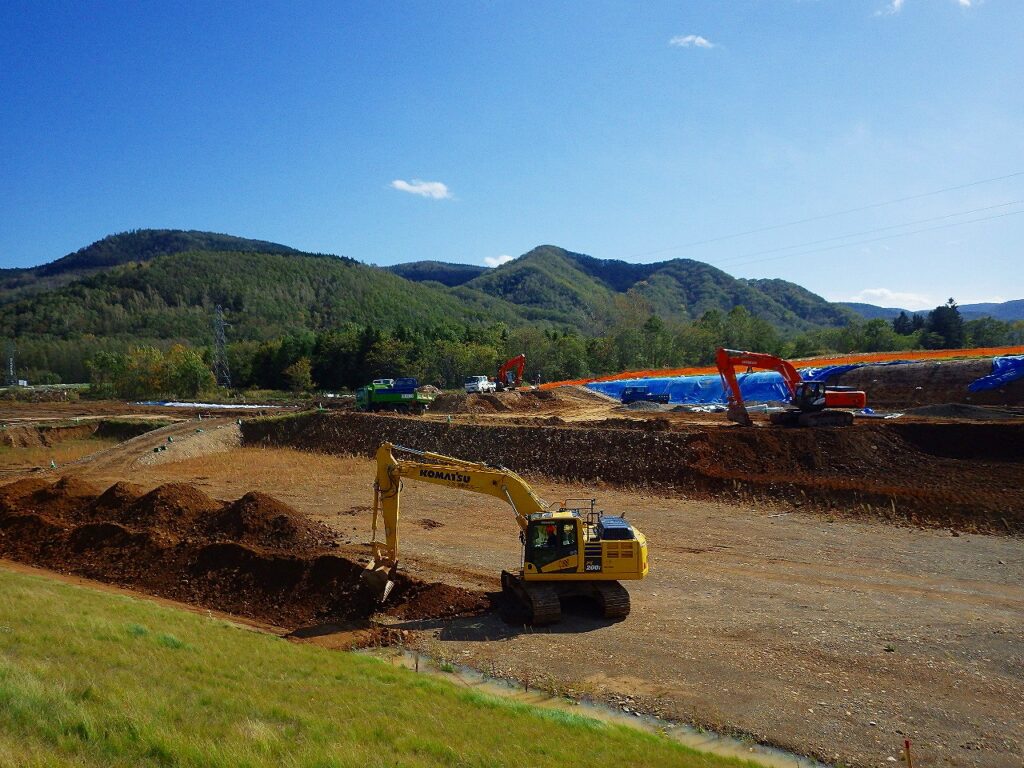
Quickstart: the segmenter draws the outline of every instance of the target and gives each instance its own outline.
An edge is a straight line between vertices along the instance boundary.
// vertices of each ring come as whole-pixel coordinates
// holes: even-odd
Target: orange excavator
[[[513,390],[521,386],[525,369],[526,359],[525,354],[520,354],[508,360],[502,364],[497,373],[496,379],[497,391]]]
[[[743,365],[749,373],[754,368],[776,371],[782,376],[790,395],[788,406],[784,411],[770,414],[770,422],[774,425],[811,427],[851,426],[854,421],[853,413],[846,410],[833,410],[844,408],[860,409],[866,407],[866,396],[864,392],[848,388],[828,387],[822,381],[804,381],[792,364],[774,355],[718,348],[716,355],[716,364],[725,389],[728,393],[727,419],[748,427],[752,422],[744,402],[734,368]]]

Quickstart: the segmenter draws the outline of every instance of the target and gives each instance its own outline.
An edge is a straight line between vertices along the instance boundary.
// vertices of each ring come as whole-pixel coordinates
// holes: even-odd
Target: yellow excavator
[[[647,544],[644,535],[622,517],[605,515],[595,509],[595,500],[569,500],[553,506],[542,501],[519,475],[506,468],[383,443],[376,453],[377,468],[374,490],[372,558],[363,576],[385,601],[393,586],[399,558],[399,502],[404,478],[492,496],[510,504],[519,527],[522,546],[521,566],[515,571],[502,571],[501,579],[504,594],[518,605],[527,622],[536,626],[555,623],[561,619],[560,598],[581,595],[594,599],[606,619],[626,618],[630,609],[629,593],[618,581],[642,579],[648,574]],[[377,519],[383,520],[385,541],[377,541]],[[396,459],[395,452],[409,458]]]

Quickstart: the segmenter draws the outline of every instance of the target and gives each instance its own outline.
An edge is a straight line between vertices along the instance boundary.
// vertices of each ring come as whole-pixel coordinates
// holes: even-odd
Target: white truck
[[[482,393],[495,392],[497,387],[495,382],[490,380],[487,376],[479,375],[481,376],[472,376],[465,378],[464,387],[466,393]]]

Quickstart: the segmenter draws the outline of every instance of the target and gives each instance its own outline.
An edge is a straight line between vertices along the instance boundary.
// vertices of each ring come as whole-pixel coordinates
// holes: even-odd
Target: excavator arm
[[[751,426],[751,420],[746,408],[735,372],[735,366],[776,371],[781,375],[789,391],[791,399],[795,396],[797,384],[802,380],[800,374],[788,361],[772,355],[719,348],[716,354],[716,364],[725,389],[727,393],[727,417],[731,420],[746,426]]]
[[[528,515],[547,510],[550,506],[539,498],[522,478],[509,469],[383,443],[376,453],[377,470],[374,488],[373,528],[373,557],[367,569],[366,578],[378,582],[385,598],[393,585],[393,576],[398,566],[399,548],[400,497],[403,477],[460,490],[484,494],[503,500],[512,507],[517,523],[523,532],[528,528]],[[384,524],[384,542],[376,541],[378,519]],[[411,459],[397,459],[394,452],[412,455]]]
[[[524,354],[520,354],[508,360],[499,368],[496,379],[497,385],[499,389],[509,389],[519,387],[522,383],[523,377],[525,370],[526,359]]]

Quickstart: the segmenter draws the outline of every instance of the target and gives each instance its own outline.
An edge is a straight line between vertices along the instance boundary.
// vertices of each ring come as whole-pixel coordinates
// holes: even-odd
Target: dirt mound
[[[410,620],[451,617],[465,615],[478,614],[492,607],[493,599],[484,593],[469,591],[441,583],[432,583],[410,588],[404,596],[402,604],[392,613],[395,617]]]
[[[180,534],[186,534],[204,526],[205,519],[220,509],[220,504],[195,487],[184,483],[170,483],[158,487],[124,507],[112,511],[117,521],[134,527],[155,528]]]
[[[439,396],[432,402],[430,410],[437,413],[448,414],[475,413],[492,413],[497,410],[493,402],[487,399],[487,396],[477,394],[453,393],[447,393]]]
[[[143,494],[137,486],[120,482],[101,493],[72,477],[49,484],[35,479],[0,486],[0,556],[141,590],[146,592],[289,627],[367,619],[381,607],[361,577],[363,564],[331,552],[331,532],[274,498],[261,493],[250,493],[231,503],[219,503],[187,484],[168,484]],[[438,618],[481,610],[489,605],[485,594],[430,584],[399,574],[385,610],[405,618]]]
[[[991,358],[918,362],[912,364],[867,366],[852,370],[830,382],[865,390],[869,406],[901,408],[920,405],[962,402],[976,404],[1009,405],[1024,405],[1024,380],[1013,382],[993,390],[971,393],[967,388],[971,382],[990,373],[992,367]]]
[[[101,518],[112,514],[131,505],[144,495],[145,491],[141,486],[125,481],[119,481],[103,492],[90,506],[89,511],[91,517]]]
[[[310,521],[287,505],[264,493],[254,491],[227,505],[207,517],[202,526],[212,539],[227,539],[268,548],[319,547],[325,546],[333,540],[333,534],[326,526]]]
[[[20,507],[20,500],[49,487],[51,483],[41,478],[29,478],[21,479],[0,487],[0,510],[12,511]]]
[[[995,408],[959,403],[948,403],[922,406],[909,409],[905,411],[906,415],[921,417],[982,421],[1000,421],[1021,418],[1021,414]]]

